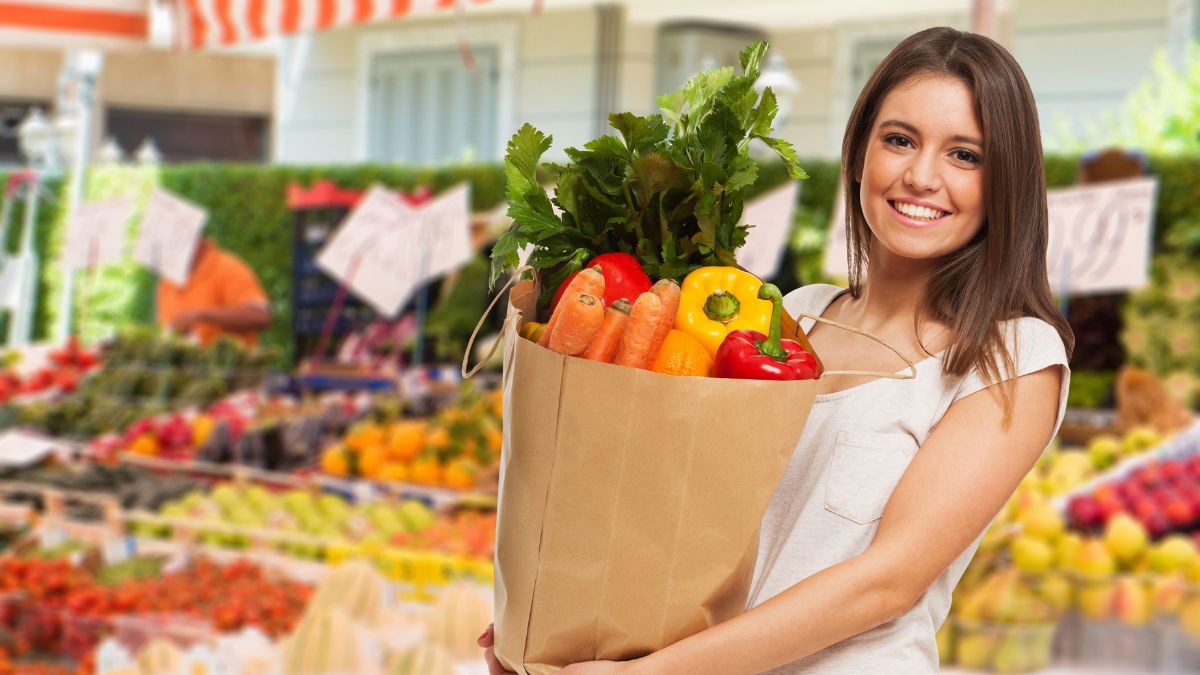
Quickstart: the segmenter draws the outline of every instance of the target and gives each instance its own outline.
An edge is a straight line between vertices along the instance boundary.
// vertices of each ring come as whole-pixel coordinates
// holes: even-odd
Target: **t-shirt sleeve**
[[[228,256],[222,270],[222,285],[221,296],[226,306],[239,306],[249,304],[268,304],[268,299],[257,277],[247,264],[232,256]]]
[[[1024,317],[1010,324],[1006,339],[1006,346],[1014,361],[1014,373],[1001,373],[1001,381],[1030,374],[1057,365],[1062,367],[1063,376],[1060,391],[1058,411],[1052,436],[1057,434],[1065,412],[1070,379],[1070,371],[1065,347],[1056,329],[1042,320],[1030,317]],[[973,368],[962,380],[954,396],[955,401],[994,385],[986,380]]]

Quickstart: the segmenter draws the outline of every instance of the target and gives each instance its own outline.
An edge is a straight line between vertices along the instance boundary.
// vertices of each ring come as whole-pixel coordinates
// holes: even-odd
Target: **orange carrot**
[[[634,303],[614,360],[615,364],[647,369],[650,365],[649,358],[649,351],[653,337],[661,320],[662,301],[652,292],[643,292]]]
[[[649,367],[653,364],[668,334],[674,325],[679,305],[681,293],[680,287],[673,279],[661,279],[653,285],[651,292],[659,298],[662,303],[662,318],[657,327],[650,346],[647,359]]]
[[[585,268],[571,281],[563,295],[565,297],[573,297],[577,294],[583,293],[592,295],[598,298],[603,298],[605,287],[604,278],[599,268]],[[538,343],[541,347],[549,347],[551,338],[557,323],[562,301],[552,314]]]
[[[603,302],[596,296],[584,293],[564,295],[554,315],[562,318],[550,341],[549,348],[554,351],[569,355],[577,355],[583,352],[600,329],[604,316]]]
[[[604,320],[598,332],[581,356],[585,359],[612,363],[619,346],[625,325],[629,316],[631,306],[628,300],[621,298],[605,309]]]

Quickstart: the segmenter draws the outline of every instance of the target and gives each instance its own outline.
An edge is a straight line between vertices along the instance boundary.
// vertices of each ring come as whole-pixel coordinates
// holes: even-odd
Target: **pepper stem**
[[[705,314],[709,319],[723,323],[728,323],[736,318],[740,309],[740,301],[733,294],[719,288],[708,296],[703,309]]]
[[[761,353],[779,361],[785,361],[787,357],[787,352],[781,345],[782,333],[782,294],[774,284],[764,283],[760,288],[757,295],[759,299],[772,301],[772,309],[769,335],[765,341],[756,341],[756,346]]]

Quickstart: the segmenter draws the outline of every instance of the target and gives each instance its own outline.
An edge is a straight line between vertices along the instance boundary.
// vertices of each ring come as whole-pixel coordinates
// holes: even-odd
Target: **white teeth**
[[[896,210],[910,217],[933,220],[944,216],[945,212],[927,207],[896,201],[893,204]]]

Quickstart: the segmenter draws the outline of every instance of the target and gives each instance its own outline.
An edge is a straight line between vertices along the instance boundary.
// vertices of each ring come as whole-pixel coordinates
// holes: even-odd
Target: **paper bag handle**
[[[525,272],[534,270],[532,265],[524,265],[515,270],[505,285],[495,296],[477,323],[466,346],[461,367],[461,374],[464,379],[471,379],[492,357],[499,346],[508,328],[509,322],[507,321],[503,324],[496,340],[486,356],[472,368],[468,369],[469,358],[478,334],[487,318],[492,312],[501,298],[506,296],[511,287],[519,281]]]
[[[908,366],[909,373],[896,373],[854,370],[826,370],[821,375],[856,375],[895,379],[915,379],[916,375],[915,365],[897,349],[882,339],[866,331],[833,320],[807,313],[803,313],[799,316],[823,323],[863,336],[875,341],[894,353]]]

